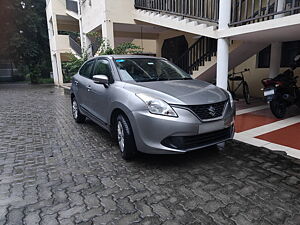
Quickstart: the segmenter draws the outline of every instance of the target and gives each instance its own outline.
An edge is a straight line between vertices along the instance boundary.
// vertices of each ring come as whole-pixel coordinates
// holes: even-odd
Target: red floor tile
[[[271,110],[267,109],[263,109],[265,110],[261,110],[236,116],[236,120],[235,127],[237,133],[242,132],[251,129],[261,126],[269,124],[280,120],[276,118],[269,112]]]
[[[243,99],[239,101],[236,101],[236,106],[237,110],[247,109],[248,108],[255,107],[259,106],[264,105],[267,103],[265,102],[261,99],[257,99],[253,98],[252,100],[251,98],[251,104],[246,104],[244,100]]]
[[[256,138],[270,142],[277,144],[278,144],[293,148],[298,149],[300,150],[300,123],[299,123],[283,128],[279,129],[275,131],[258,136]]]

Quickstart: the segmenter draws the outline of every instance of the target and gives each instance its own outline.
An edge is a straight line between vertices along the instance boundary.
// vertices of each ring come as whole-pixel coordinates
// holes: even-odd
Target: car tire
[[[74,119],[77,123],[84,123],[86,119],[86,116],[85,116],[80,112],[78,104],[75,98],[75,96],[72,100],[72,115]]]
[[[137,151],[133,132],[129,121],[127,117],[121,114],[117,116],[117,117],[115,125],[115,131],[116,139],[118,143],[122,158],[126,160],[130,160],[134,158],[136,155]]]

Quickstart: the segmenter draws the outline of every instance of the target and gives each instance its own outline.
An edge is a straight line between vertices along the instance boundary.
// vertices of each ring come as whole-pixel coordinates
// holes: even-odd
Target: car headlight
[[[137,98],[138,97],[147,105],[149,112],[154,114],[167,116],[174,117],[179,117],[169,104],[162,100],[151,97],[147,95],[140,93],[142,94],[136,94]]]
[[[232,109],[234,106],[234,101],[232,95],[229,91],[226,90],[227,94],[228,93],[231,107]]]

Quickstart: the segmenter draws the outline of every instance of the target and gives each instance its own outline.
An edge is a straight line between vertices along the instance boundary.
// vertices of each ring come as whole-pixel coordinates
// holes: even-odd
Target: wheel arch
[[[132,111],[124,105],[120,103],[114,103],[112,108],[111,111],[109,121],[109,128],[112,135],[114,134],[114,126],[117,116],[120,114],[124,115],[129,121],[134,133],[135,128],[135,124],[133,116]]]
[[[71,93],[71,104],[74,98],[75,98],[75,94],[73,93]]]

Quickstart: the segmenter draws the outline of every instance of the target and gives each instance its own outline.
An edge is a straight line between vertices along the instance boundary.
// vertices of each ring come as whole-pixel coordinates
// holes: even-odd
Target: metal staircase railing
[[[197,19],[216,23],[218,22],[219,4],[219,0],[135,0],[135,8],[171,14],[184,17]]]
[[[216,56],[217,48],[217,40],[203,36],[196,41],[185,53],[176,60],[173,62],[181,68],[188,73],[191,73],[199,69],[199,66],[204,66],[205,62],[207,61],[211,61],[211,56]]]

